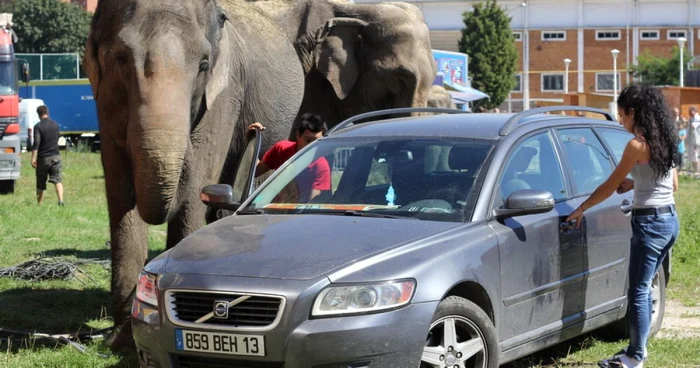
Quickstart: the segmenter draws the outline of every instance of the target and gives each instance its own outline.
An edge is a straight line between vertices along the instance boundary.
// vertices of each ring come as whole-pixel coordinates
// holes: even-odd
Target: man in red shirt
[[[276,170],[297,152],[305,147],[317,139],[323,136],[327,129],[325,122],[318,115],[312,114],[305,114],[301,116],[296,134],[296,142],[287,140],[281,141],[272,146],[263,156],[262,160],[257,163],[255,176],[257,177],[271,170]],[[324,157],[320,157],[312,163],[294,179],[299,192],[297,202],[302,203],[308,202],[320,195],[322,191],[331,189],[331,176],[329,164]],[[259,121],[249,125],[249,129],[256,129],[263,130],[265,129]]]

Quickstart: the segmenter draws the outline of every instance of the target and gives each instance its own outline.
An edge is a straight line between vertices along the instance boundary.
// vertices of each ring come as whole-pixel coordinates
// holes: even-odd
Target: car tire
[[[654,311],[652,318],[652,323],[650,327],[648,338],[651,339],[658,333],[661,328],[665,311],[666,282],[664,265],[662,264],[655,275],[652,281],[652,307]],[[609,325],[608,332],[616,339],[625,339],[629,337],[628,330],[628,319],[629,309],[623,318]]]
[[[15,191],[16,180],[2,180],[4,181],[0,181],[0,194],[13,194]]]
[[[454,366],[462,368],[499,368],[499,361],[500,349],[493,323],[486,313],[478,306],[467,299],[451,295],[439,304],[433,317],[419,368]],[[451,328],[454,333],[445,334],[445,328]],[[453,340],[446,344],[444,340]],[[450,336],[455,336],[454,341]],[[465,362],[464,358],[469,358]]]

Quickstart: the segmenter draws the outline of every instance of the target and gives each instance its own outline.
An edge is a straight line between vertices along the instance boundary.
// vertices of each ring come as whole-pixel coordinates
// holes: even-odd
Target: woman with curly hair
[[[673,193],[679,185],[675,168],[678,158],[678,136],[669,115],[668,107],[661,93],[653,87],[632,85],[622,90],[617,101],[619,121],[634,137],[626,145],[620,162],[607,180],[603,183],[568,217],[567,221],[575,220],[578,228],[586,210],[608,198],[614,192],[622,193],[635,189],[631,222],[633,235],[631,239],[628,300],[629,346],[611,357],[598,363],[602,367],[630,367],[641,368],[646,357],[646,345],[650,327],[652,310],[651,285],[654,276],[679,235],[679,225]],[[632,179],[626,177],[631,173]]]

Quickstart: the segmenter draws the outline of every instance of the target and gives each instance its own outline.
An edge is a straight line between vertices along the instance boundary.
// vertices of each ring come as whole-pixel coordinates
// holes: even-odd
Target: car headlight
[[[158,298],[157,279],[157,275],[142,271],[139,276],[139,279],[137,287],[136,298],[140,301],[147,303],[154,306],[158,306]]]
[[[346,314],[365,313],[378,311],[400,307],[408,303],[412,298],[415,288],[415,281],[411,280],[402,280],[381,283],[343,286],[332,286],[322,290],[316,299],[312,311],[312,316],[324,316]]]

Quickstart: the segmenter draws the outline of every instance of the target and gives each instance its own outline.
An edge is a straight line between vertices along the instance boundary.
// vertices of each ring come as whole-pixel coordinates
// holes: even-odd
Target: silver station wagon
[[[626,328],[628,273],[633,192],[614,195],[586,212],[579,229],[564,220],[613,171],[630,136],[607,111],[574,106],[536,108],[516,114],[474,114],[442,109],[397,109],[362,114],[341,123],[297,153],[255,190],[254,171],[261,145],[259,132],[253,132],[238,168],[235,185],[213,184],[202,189],[204,204],[233,213],[194,232],[176,246],[153,259],[144,267],[133,303],[132,325],[142,367],[335,368],[494,367],[606,325],[624,335]],[[308,185],[308,168],[319,160],[327,160],[331,187],[305,204],[298,200],[302,185]],[[653,335],[661,325],[670,262],[667,257],[653,281]],[[413,111],[445,113],[360,122],[376,116]],[[554,114],[559,111],[585,112],[589,117]]]

